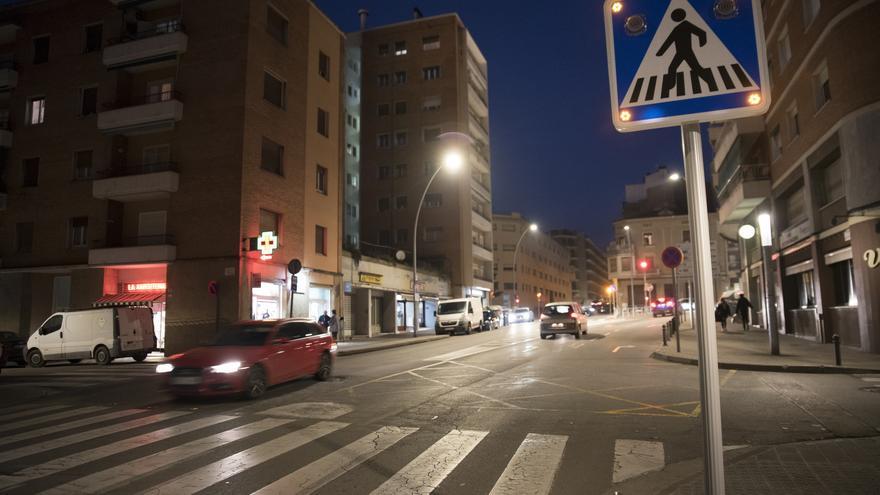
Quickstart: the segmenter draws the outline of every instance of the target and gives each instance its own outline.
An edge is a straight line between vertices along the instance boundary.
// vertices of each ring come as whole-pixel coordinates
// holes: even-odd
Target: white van
[[[146,359],[147,355],[156,348],[156,343],[153,325],[152,309],[143,307],[120,307],[82,310],[56,313],[49,317],[28,339],[26,358],[31,367],[42,367],[47,361],[66,360],[76,364],[83,359],[95,359],[98,364],[106,365],[111,363],[114,358],[131,357],[140,362]]]
[[[449,334],[453,335],[459,332],[469,334],[473,331],[480,331],[482,327],[483,311],[482,301],[478,298],[471,297],[467,298],[452,299],[439,302],[437,306],[435,326],[435,334]]]

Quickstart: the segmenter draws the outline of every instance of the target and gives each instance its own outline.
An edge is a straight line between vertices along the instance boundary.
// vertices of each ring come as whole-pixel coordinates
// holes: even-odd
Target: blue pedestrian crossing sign
[[[674,126],[686,123],[716,121],[746,117],[766,113],[770,103],[769,81],[760,0],[606,0],[604,10],[613,125],[622,132]]]

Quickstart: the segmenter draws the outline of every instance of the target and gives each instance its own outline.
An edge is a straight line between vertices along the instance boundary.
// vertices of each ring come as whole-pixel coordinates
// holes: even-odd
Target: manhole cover
[[[870,387],[864,387],[860,388],[860,390],[868,392],[880,393],[880,386],[872,386]]]

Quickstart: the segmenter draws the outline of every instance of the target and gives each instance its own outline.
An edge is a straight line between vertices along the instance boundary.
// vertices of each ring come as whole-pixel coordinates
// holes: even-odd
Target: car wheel
[[[258,398],[264,394],[267,388],[266,376],[263,368],[258,365],[254,365],[251,369],[248,375],[245,386],[244,394],[245,398],[253,400]]]
[[[69,363],[73,364],[77,364],[81,362],[83,360],[81,359],[68,359]]]
[[[133,355],[132,357],[135,361],[139,363],[145,361],[148,355],[148,353],[144,352]]]
[[[36,368],[41,367],[45,365],[45,361],[41,352],[37,349],[33,349],[27,353],[27,360],[29,365]]]
[[[332,367],[330,355],[325,352],[321,357],[319,365],[315,374],[315,379],[319,381],[325,381],[329,379],[331,375],[332,371]]]
[[[98,365],[108,365],[112,362],[112,358],[109,351],[105,346],[101,345],[96,348],[94,352],[94,358]]]
[[[578,331],[576,331],[574,335],[575,339],[581,339],[581,333],[579,329]]]
[[[543,339],[547,339],[548,335],[542,334],[541,333],[540,337],[543,341]]]
[[[472,331],[470,327],[468,326],[465,331],[465,335],[471,335]]]

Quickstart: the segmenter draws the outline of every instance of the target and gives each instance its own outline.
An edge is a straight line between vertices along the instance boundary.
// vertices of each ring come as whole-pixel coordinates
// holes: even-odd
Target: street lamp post
[[[649,292],[647,286],[647,280],[646,276],[647,274],[648,264],[646,260],[642,260],[638,263],[643,272],[643,290],[645,301],[645,306],[647,307],[649,299]]]
[[[624,230],[626,233],[628,246],[629,248],[631,263],[630,269],[629,298],[629,304],[633,306],[634,300],[634,282],[635,260],[635,256],[634,247],[631,240],[631,229],[629,225],[625,225]],[[634,308],[630,308],[631,310],[631,315]]]
[[[757,217],[760,236],[762,260],[762,272],[764,297],[763,302],[770,347],[771,355],[780,355],[779,338],[774,317],[775,305],[775,296],[770,279],[771,273],[769,264],[772,259],[772,237],[771,218],[769,214],[763,213]],[[738,230],[739,236],[746,240],[752,239],[757,232],[753,225],[744,224]]]
[[[528,229],[524,229],[515,247],[513,263],[514,265],[514,306],[517,306],[519,301],[518,294],[518,269],[517,260],[519,248],[527,232],[536,232],[538,228],[537,224],[533,223],[529,225]]]

